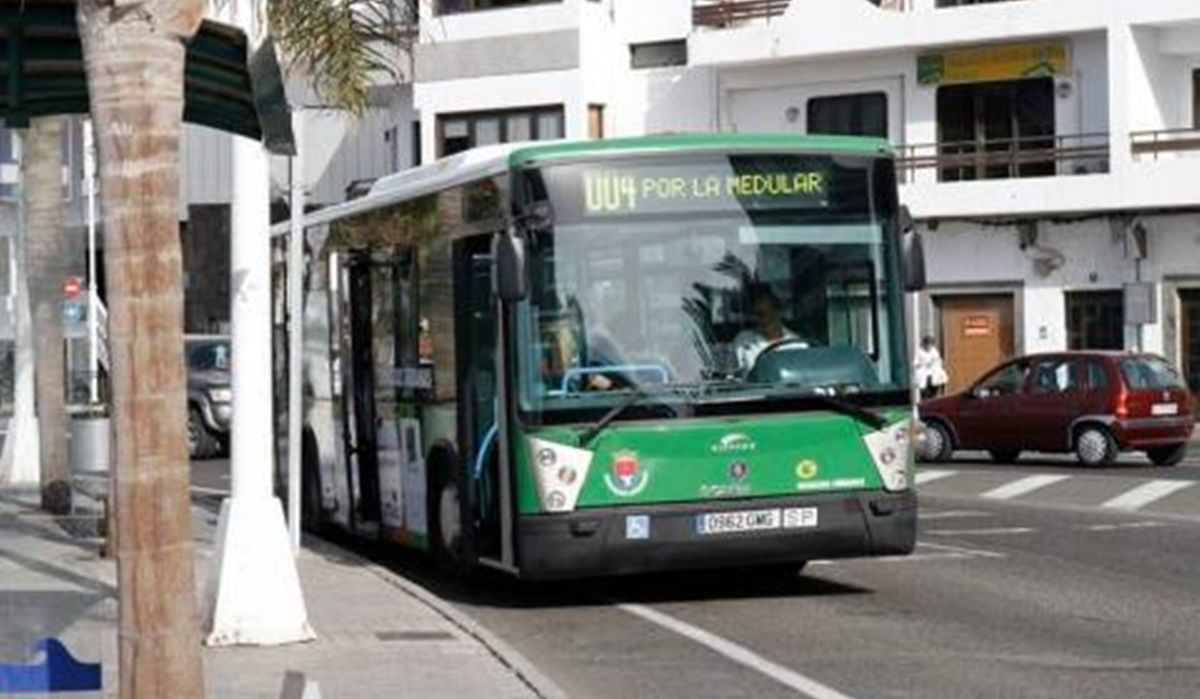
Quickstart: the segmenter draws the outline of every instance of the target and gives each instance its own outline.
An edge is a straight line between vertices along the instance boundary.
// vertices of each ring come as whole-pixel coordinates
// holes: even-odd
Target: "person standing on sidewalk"
[[[919,388],[922,400],[940,396],[943,392],[948,381],[948,375],[945,369],[943,361],[932,336],[927,335],[922,338],[920,346],[915,353],[914,361],[915,377],[916,384]]]

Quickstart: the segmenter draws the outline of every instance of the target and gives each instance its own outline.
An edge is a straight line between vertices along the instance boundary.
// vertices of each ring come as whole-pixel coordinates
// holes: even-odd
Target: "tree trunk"
[[[120,695],[123,699],[190,699],[204,696],[201,640],[195,595],[186,434],[186,387],[183,357],[182,278],[179,227],[179,154],[183,101],[184,39],[195,33],[204,9],[203,0],[149,0],[116,4],[109,0],[79,0],[78,19],[100,160],[106,275],[108,286],[116,524],[119,603]]]
[[[26,206],[27,237],[25,244],[25,263],[29,281],[33,336],[37,350],[35,357],[36,412],[39,427],[41,501],[43,509],[56,514],[66,514],[71,508],[71,493],[66,444],[65,375],[63,327],[59,290],[71,267],[63,217],[63,204],[61,142],[64,122],[58,117],[33,119],[26,135],[23,161]]]

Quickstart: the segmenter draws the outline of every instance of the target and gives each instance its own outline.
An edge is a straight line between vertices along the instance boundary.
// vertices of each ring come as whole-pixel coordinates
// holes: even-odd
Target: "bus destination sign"
[[[729,167],[699,167],[684,165],[675,172],[663,167],[646,167],[623,170],[607,169],[587,169],[582,172],[583,213],[588,216],[629,215],[750,209],[824,208],[829,204],[827,173],[809,168],[753,169],[743,173]]]

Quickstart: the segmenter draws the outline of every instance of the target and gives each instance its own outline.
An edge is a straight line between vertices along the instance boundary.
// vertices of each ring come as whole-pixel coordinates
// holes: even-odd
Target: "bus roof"
[[[539,164],[552,160],[608,154],[614,151],[633,154],[642,154],[681,151],[702,151],[773,150],[889,156],[892,152],[887,140],[875,138],[815,135],[739,133],[687,133],[581,141],[529,142],[513,150],[509,156],[509,166],[513,168]]]
[[[310,213],[305,218],[305,225],[319,225],[367,211],[385,205],[421,196],[503,172],[511,168],[534,166],[560,160],[606,155],[618,152],[634,155],[673,152],[761,150],[796,151],[890,157],[892,152],[888,143],[883,139],[860,137],[782,134],[690,133],[579,141],[562,140],[512,143],[478,147],[414,168],[379,178],[364,196]],[[288,234],[289,222],[285,221],[271,226],[271,236]]]

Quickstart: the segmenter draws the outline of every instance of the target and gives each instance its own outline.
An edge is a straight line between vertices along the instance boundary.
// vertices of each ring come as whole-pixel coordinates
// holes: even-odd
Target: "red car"
[[[1194,425],[1192,397],[1178,374],[1164,358],[1147,354],[1089,351],[1028,355],[1001,364],[960,394],[929,400],[918,407],[925,430],[919,455],[926,461],[945,461],[958,449],[985,450],[998,462],[1011,463],[1024,451],[1073,452],[1084,466],[1109,465],[1121,451],[1144,450],[1153,463],[1167,467],[1181,462]]]

